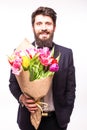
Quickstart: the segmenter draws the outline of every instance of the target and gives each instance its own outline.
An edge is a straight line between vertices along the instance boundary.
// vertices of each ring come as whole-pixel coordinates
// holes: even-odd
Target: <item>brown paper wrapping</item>
[[[34,48],[34,46],[25,38],[19,45],[16,49],[15,51],[18,51],[23,50],[24,51],[29,48]]]
[[[46,78],[36,80],[32,81],[29,81],[29,71],[24,71],[24,70],[20,73],[21,74],[17,76],[16,74],[16,76],[17,80],[22,91],[24,93],[30,96],[36,100],[36,101],[40,99],[40,98],[45,96],[46,95],[48,91],[50,86],[51,86],[52,82],[52,76],[50,76]]]
[[[23,69],[19,75],[15,75],[17,80],[22,92],[30,96],[35,99],[35,101],[41,100],[39,99],[43,97],[47,94],[47,93],[49,89],[52,84],[52,80],[53,76],[49,76],[49,77],[37,80],[31,81],[29,79],[29,71],[25,71]],[[41,110],[38,106],[38,110],[33,113],[32,112],[30,117],[32,125],[34,126],[36,130],[38,129],[41,119],[42,115],[41,114]],[[24,50],[30,47],[33,47],[26,38],[18,47],[16,50],[16,51],[23,50]]]
[[[22,71],[18,77],[16,74],[16,78],[23,93],[28,95],[35,99],[35,101],[39,101],[40,99],[40,98],[44,97],[47,93],[52,84],[52,78],[54,77],[50,76],[46,78],[41,79],[32,81],[29,81],[29,71]],[[38,106],[38,110],[33,113],[31,113],[31,118],[30,116],[31,122],[35,128],[37,130],[38,127],[40,123],[42,115],[41,114],[41,110]]]

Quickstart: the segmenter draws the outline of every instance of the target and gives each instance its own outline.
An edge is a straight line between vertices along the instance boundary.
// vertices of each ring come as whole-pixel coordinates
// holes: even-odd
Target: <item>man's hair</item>
[[[52,8],[46,7],[40,7],[38,8],[33,12],[31,17],[32,19],[32,25],[34,25],[35,19],[36,16],[41,14],[42,15],[51,17],[51,18],[53,21],[54,25],[56,25],[57,14],[56,13]]]

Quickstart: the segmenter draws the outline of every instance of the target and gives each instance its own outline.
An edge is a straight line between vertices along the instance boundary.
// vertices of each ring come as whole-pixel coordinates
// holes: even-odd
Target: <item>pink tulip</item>
[[[50,71],[55,72],[59,70],[59,68],[58,64],[54,63],[53,65],[52,63],[49,69]]]
[[[50,65],[52,60],[50,54],[49,48],[45,47],[42,49],[40,49],[40,56],[39,56],[41,64],[45,66],[46,66]]]

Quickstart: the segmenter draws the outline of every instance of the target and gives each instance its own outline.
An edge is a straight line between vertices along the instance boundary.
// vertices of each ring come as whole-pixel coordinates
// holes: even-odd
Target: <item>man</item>
[[[40,7],[32,13],[32,26],[35,38],[35,40],[32,44],[37,47],[41,47],[41,48],[45,46],[50,48],[51,50],[54,45],[55,51],[55,57],[57,57],[60,51],[61,55],[59,63],[59,71],[54,74],[53,82],[52,87],[49,91],[47,95],[43,98],[44,101],[48,103],[49,107],[48,112],[48,116],[42,116],[41,122],[39,126],[38,130],[66,130],[73,110],[75,98],[75,70],[73,61],[73,57],[72,50],[68,48],[63,47],[54,43],[53,40],[53,38],[56,26],[56,17],[57,19],[56,13],[52,8],[44,7]],[[18,100],[19,104],[18,117],[17,121],[20,129],[23,130],[35,130],[30,121],[30,113],[32,113],[36,111],[37,109],[37,107],[34,100],[27,96],[22,93],[19,86],[14,74],[11,73],[9,81],[10,82],[9,85],[10,90],[14,97]]]

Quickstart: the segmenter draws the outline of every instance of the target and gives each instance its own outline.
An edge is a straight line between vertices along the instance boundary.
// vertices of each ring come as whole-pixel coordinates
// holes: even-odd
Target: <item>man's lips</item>
[[[49,34],[46,33],[41,33],[43,34],[39,34],[45,36]]]
[[[44,32],[40,32],[40,34],[46,34],[46,35],[50,33],[46,31],[42,31]]]
[[[39,35],[44,36],[46,36],[50,34],[47,32],[42,32],[44,33],[40,33]]]

